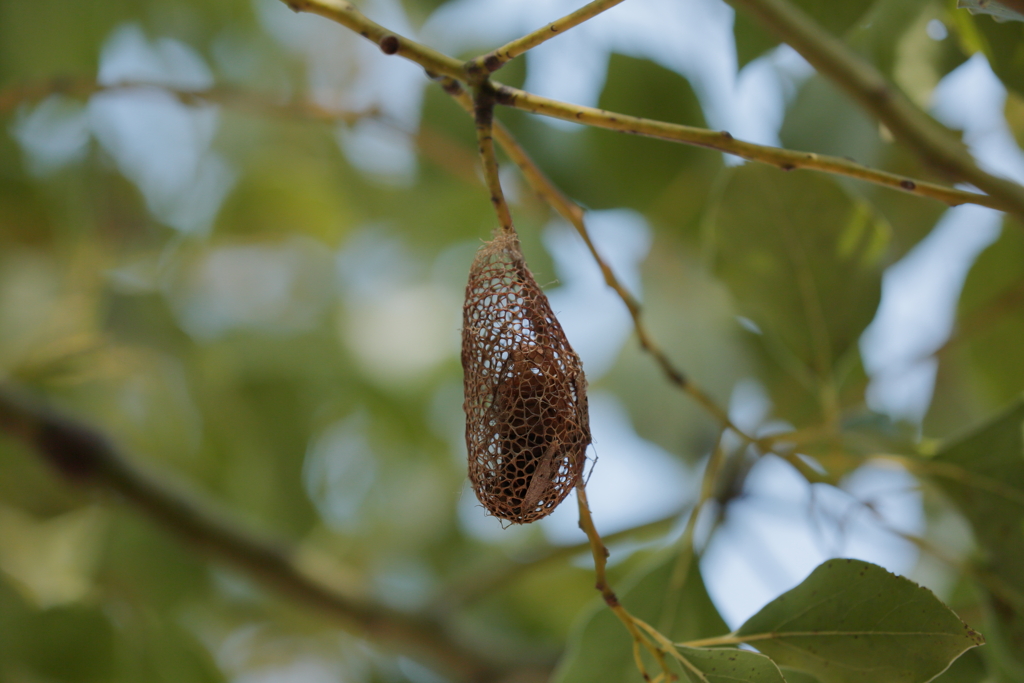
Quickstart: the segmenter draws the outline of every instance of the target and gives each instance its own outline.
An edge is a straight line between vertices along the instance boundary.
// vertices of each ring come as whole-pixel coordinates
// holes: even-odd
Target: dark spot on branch
[[[557,32],[558,30],[558,29],[553,23],[550,27],[550,30],[553,32]]]
[[[603,597],[607,605],[612,608],[618,607],[620,603],[616,595],[613,592],[609,591],[607,592],[602,592]],[[595,586],[598,590],[602,590],[602,586],[599,584]]]
[[[287,3],[289,8],[293,11],[297,13],[301,11],[301,5],[297,2],[291,2]]]
[[[491,54],[486,57],[484,61],[484,65],[487,70],[492,73],[503,67],[504,63],[497,55]]]
[[[514,106],[516,101],[516,96],[504,88],[497,88],[494,92],[495,101],[500,104],[507,106]]]
[[[392,55],[398,52],[399,46],[399,41],[397,37],[393,35],[385,35],[380,41],[379,45],[382,52],[388,55]]]
[[[581,112],[576,112],[575,117],[578,120],[582,119],[583,113]]]
[[[795,169],[796,167],[794,164],[790,163],[784,163],[779,167],[783,170],[786,171],[790,171]]]
[[[37,446],[41,453],[67,478],[81,481],[89,478],[95,474],[111,448],[104,437],[92,430],[69,420],[50,415],[45,420],[37,437]]]
[[[905,179],[901,180],[899,184],[901,188],[906,189],[904,190],[912,191],[916,189],[916,184],[913,180]]]
[[[732,135],[727,131],[721,131],[721,133],[720,133],[722,137],[728,140],[730,140],[734,139]]]

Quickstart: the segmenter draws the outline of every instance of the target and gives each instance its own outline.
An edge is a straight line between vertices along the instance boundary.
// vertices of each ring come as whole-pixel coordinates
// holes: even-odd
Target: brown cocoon
[[[548,516],[567,495],[582,474],[586,449],[591,440],[586,397],[586,381],[579,358],[572,349],[545,296],[526,265],[515,234],[502,232],[480,249],[471,267],[464,306],[462,361],[464,372],[466,427],[469,478],[480,502],[494,516],[520,525]]]

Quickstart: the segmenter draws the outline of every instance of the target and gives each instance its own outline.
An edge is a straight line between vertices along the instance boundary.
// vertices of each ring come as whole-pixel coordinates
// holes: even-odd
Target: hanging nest
[[[464,307],[462,362],[464,371],[466,427],[469,477],[478,499],[492,515],[516,524],[528,523],[547,516],[567,496],[583,472],[586,449],[591,440],[586,395],[586,381],[579,358],[572,349],[545,296],[526,265],[515,234],[502,232],[481,248],[471,266]]]

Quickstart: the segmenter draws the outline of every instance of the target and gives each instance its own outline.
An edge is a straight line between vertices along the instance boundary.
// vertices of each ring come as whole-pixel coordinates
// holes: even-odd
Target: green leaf
[[[773,397],[794,392],[818,392],[823,384],[838,385],[856,364],[857,340],[874,315],[880,295],[883,260],[890,230],[865,202],[852,199],[838,184],[821,175],[799,172],[786,173],[770,167],[749,165],[736,169],[726,183],[711,217],[710,241],[715,257],[716,273],[732,293],[738,313],[756,323],[765,352],[781,370],[766,379]],[[781,416],[799,422],[807,419],[808,408],[800,412],[795,401],[792,413]],[[816,408],[815,393],[807,397]]]
[[[562,163],[569,163],[563,186],[574,196],[593,208],[614,208],[625,206],[645,210],[671,190],[677,194],[683,192],[691,197],[691,204],[700,204],[722,163],[720,154],[682,145],[592,128],[583,131],[581,152],[568,158]],[[688,81],[678,74],[650,61],[613,53],[609,61],[607,79],[599,101],[599,107],[612,111],[699,127],[706,126],[700,103]],[[680,188],[674,186],[673,179],[694,166],[701,168],[701,175]]]
[[[769,657],[756,653],[743,650],[718,648],[711,649],[680,647],[679,652],[699,673],[684,666],[683,670],[691,683],[736,683],[741,681],[748,683],[785,683],[786,680],[779,668]]]
[[[880,136],[878,123],[862,111],[843,90],[821,75],[814,75],[803,84],[788,108],[779,136],[783,147],[849,158],[868,166],[877,166],[884,147]]]
[[[736,634],[781,664],[813,673],[822,683],[861,683],[868,680],[890,683],[925,683],[943,671],[963,652],[984,642],[982,636],[970,628],[928,590],[870,563],[848,559],[826,561],[813,571],[800,585],[777,598],[740,627]]]
[[[673,642],[685,641],[722,634],[729,630],[711,601],[695,563],[691,565],[682,586],[674,589],[672,585],[677,556],[673,551],[654,557],[651,562],[640,568],[618,595],[622,603],[630,613],[652,625]],[[634,662],[631,637],[624,626],[601,600],[584,618],[581,625],[570,639],[566,652],[553,679],[554,683],[593,682],[611,683],[640,681],[641,677]]]
[[[957,22],[967,27],[968,32],[973,28],[976,32],[982,49],[993,71],[1007,88],[1019,94],[1024,94],[1024,24],[1018,21],[1002,23],[983,17],[970,17],[965,15]]]
[[[1007,410],[967,436],[944,448],[931,462],[944,467],[936,472],[935,480],[964,513],[973,527],[975,536],[984,553],[980,575],[992,612],[994,622],[1002,632],[1001,637],[992,639],[994,647],[1016,658],[1019,666],[1024,665],[1024,578],[1024,429],[1024,400],[1019,400]]]
[[[838,36],[842,36],[853,27],[871,5],[860,0],[794,0],[793,4],[800,8],[827,31]],[[769,49],[779,44],[778,40],[763,29],[761,24],[741,11],[736,13],[734,28],[734,34],[736,41],[738,62],[740,67],[753,60]]]
[[[1024,15],[994,0],[958,0],[957,5],[958,8],[966,9],[972,14],[984,14],[991,15],[995,20],[1000,22],[1013,21],[1024,21]]]
[[[982,402],[990,407],[1001,406],[1015,399],[1024,385],[1024,356],[1018,352],[1024,342],[1024,307],[1020,306],[1024,298],[1024,233],[1015,225],[1006,225],[998,240],[980,254],[967,276],[958,307],[958,334],[960,343],[966,345],[975,391],[979,391]]]

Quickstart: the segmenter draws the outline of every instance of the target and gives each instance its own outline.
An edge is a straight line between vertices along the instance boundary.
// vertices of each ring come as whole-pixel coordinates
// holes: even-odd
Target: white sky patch
[[[392,387],[399,387],[426,379],[439,364],[451,358],[460,348],[461,316],[464,282],[452,283],[440,269],[429,270],[409,255],[399,240],[387,237],[381,230],[371,228],[354,235],[337,255],[335,263],[336,282],[346,304],[339,323],[339,335],[356,356],[368,376]],[[448,258],[443,253],[439,260]]]
[[[849,493],[825,486],[811,487],[792,467],[774,456],[764,456],[752,468],[746,484],[744,497],[731,503],[726,520],[713,537],[700,562],[709,593],[730,628],[736,628],[768,602],[800,582],[820,563],[832,557],[848,557],[876,563],[900,575],[912,570],[918,554],[913,546],[882,530],[875,518],[858,500],[872,500],[883,522],[911,533],[920,533],[924,525],[919,495],[913,488],[913,479],[903,471],[872,468],[854,473],[848,480]]]
[[[89,120],[83,105],[69,98],[56,95],[47,98],[31,109],[27,107],[20,108],[11,129],[12,134],[22,147],[27,159],[29,171],[36,176],[45,176],[69,164],[82,159],[87,154],[90,137]]]
[[[235,180],[235,173],[223,157],[210,148],[218,126],[219,112],[216,106],[186,106],[169,93],[158,90],[131,89],[98,93],[91,98],[88,107],[90,126],[98,141],[115,160],[120,171],[137,185],[145,197],[149,209],[158,220],[185,233],[202,234],[208,231],[222,202]],[[100,61],[99,82],[106,85],[128,82],[148,82],[188,89],[208,88],[213,82],[212,75],[200,56],[185,44],[167,38],[148,41],[139,25],[129,24],[116,29],[104,45]]]
[[[362,513],[362,504],[369,493],[376,474],[375,457],[366,434],[369,417],[365,412],[359,412],[331,425],[310,444],[303,465],[303,481],[307,494],[316,507],[327,526],[336,531],[352,531],[358,528]]]
[[[1005,87],[994,74],[983,54],[979,52],[942,79],[934,93],[932,112],[938,120],[953,128],[964,131],[963,139],[984,170],[1024,183],[1024,153],[1017,144],[1003,114],[1006,97]]]
[[[199,340],[214,339],[233,329],[254,329],[273,334],[288,334],[306,330],[314,326],[332,297],[330,256],[321,244],[308,238],[293,238],[279,245],[241,245],[212,249],[191,261],[184,261],[179,267],[183,269],[170,283],[168,296],[183,328]]]
[[[765,145],[780,146],[779,132],[784,120],[787,106],[795,96],[800,86],[814,73],[813,69],[800,55],[787,45],[781,45],[764,55],[746,64],[737,76],[732,112],[733,126],[730,132],[738,139]],[[730,163],[741,163],[737,157],[726,156]]]

